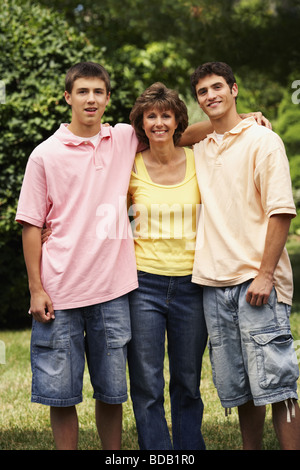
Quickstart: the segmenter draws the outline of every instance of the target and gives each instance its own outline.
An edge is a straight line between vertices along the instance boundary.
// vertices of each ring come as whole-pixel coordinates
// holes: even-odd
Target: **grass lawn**
[[[52,434],[50,424],[48,407],[30,403],[31,376],[29,350],[30,340],[30,330],[24,331],[0,331],[0,349],[2,345],[0,356],[0,363],[5,351],[5,364],[0,364],[0,450],[49,450],[54,449]],[[203,434],[208,450],[241,450],[241,441],[236,408],[232,410],[232,414],[226,418],[212,383],[210,364],[207,349],[204,356],[201,386],[202,397],[205,405],[203,424]],[[79,449],[86,450],[99,450],[100,446],[95,425],[94,412],[94,401],[87,371],[84,378],[84,402],[77,407],[80,422]],[[291,240],[288,245],[295,274],[295,304],[291,318],[292,329],[295,341],[300,340],[300,291],[299,287],[300,279],[300,244],[296,240]],[[138,450],[137,437],[130,398],[123,408],[123,450]],[[264,437],[264,449],[269,450],[279,449],[272,425],[270,408],[268,408]],[[170,407],[168,395],[168,362],[166,357],[165,366],[166,388],[165,401],[167,418],[170,425]]]
[[[48,407],[30,403],[31,374],[29,354],[30,330],[18,332],[0,332],[0,339],[5,342],[6,352],[6,364],[0,364],[0,450],[49,450],[54,449],[52,434],[50,424]],[[241,442],[236,408],[232,410],[232,414],[226,418],[221,406],[212,382],[210,365],[207,350],[204,357],[201,387],[203,400],[205,405],[203,424],[203,433],[208,450],[241,450]],[[100,446],[95,425],[94,414],[94,402],[87,371],[84,378],[84,402],[77,406],[80,424],[79,449],[86,450],[99,450]],[[130,399],[123,407],[123,450],[138,450],[138,445],[134,419]],[[268,450],[275,450],[279,448],[272,428],[270,408],[268,411],[265,427],[264,448]],[[291,318],[295,340],[300,337],[300,314],[294,313]],[[169,424],[170,408],[166,384],[166,408]],[[167,357],[165,367],[166,382],[168,382]]]

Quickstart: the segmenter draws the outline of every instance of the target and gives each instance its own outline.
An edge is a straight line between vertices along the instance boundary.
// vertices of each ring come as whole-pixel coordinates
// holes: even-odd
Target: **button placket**
[[[95,166],[96,170],[100,170],[104,168],[103,167],[101,163],[101,161],[99,158],[99,164],[97,161],[97,157],[96,155],[98,146],[100,145],[102,138],[101,136],[96,147],[93,144],[93,159]]]

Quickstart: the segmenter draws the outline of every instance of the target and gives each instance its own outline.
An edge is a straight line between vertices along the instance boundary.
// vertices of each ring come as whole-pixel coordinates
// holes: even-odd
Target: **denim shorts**
[[[127,344],[131,337],[130,318],[128,296],[126,295],[113,300],[92,306],[65,310],[55,310],[55,320],[47,324],[33,321],[31,344],[32,384],[32,402],[61,407],[76,405],[82,401],[83,376],[86,356],[91,380],[94,391],[94,398],[110,404],[118,404],[127,400],[126,366],[127,354]]]
[[[255,307],[246,302],[246,294],[251,280],[237,286],[223,288],[205,287],[203,293],[205,315],[209,336],[209,348],[213,374],[213,379],[223,408],[230,408],[244,404],[251,400],[258,406],[279,402],[291,398],[297,399],[297,379],[299,375],[299,370],[289,322],[290,306],[277,302],[276,290],[273,288],[267,304],[260,307]]]

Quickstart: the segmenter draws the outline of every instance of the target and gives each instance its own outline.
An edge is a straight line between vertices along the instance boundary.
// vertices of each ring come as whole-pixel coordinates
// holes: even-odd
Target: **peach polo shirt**
[[[25,222],[40,227],[45,224],[52,228],[52,234],[42,248],[41,275],[44,288],[51,298],[55,310],[87,306],[110,300],[137,288],[136,263],[132,235],[127,212],[127,192],[133,163],[138,143],[134,130],[130,125],[119,124],[114,127],[102,127],[97,144],[87,138],[77,137],[68,130],[66,125],[62,124],[58,130],[48,139],[35,148],[28,161],[20,196],[16,217],[17,222]]]
[[[202,201],[193,272],[193,282],[204,285],[221,287],[239,284],[255,277],[259,270],[264,249],[269,217],[275,214],[290,214],[294,217],[296,213],[292,192],[288,161],[283,144],[278,135],[266,128],[258,125],[253,118],[246,118],[230,131],[225,133],[222,141],[218,143],[216,133],[211,134],[203,141],[194,146],[196,170]],[[274,275],[274,282],[279,302],[292,304],[293,286],[292,270],[286,249],[284,249]]]

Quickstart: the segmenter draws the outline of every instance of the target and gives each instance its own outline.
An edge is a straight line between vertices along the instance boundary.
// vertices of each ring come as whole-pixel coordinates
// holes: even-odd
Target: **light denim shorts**
[[[246,302],[246,294],[251,281],[236,286],[224,288],[204,287],[203,294],[205,315],[209,336],[209,348],[213,374],[213,379],[223,408],[230,408],[241,405],[251,400],[258,406],[279,402],[291,398],[297,399],[297,379],[299,375],[299,369],[291,332],[289,318],[291,307],[285,304],[278,303],[275,289],[273,288],[267,304],[260,307],[254,307]]]
[[[94,398],[110,404],[122,403],[127,400],[126,364],[127,356],[127,344],[131,337],[130,318],[128,296],[126,295],[113,300],[92,306],[66,310],[55,310],[55,320],[46,324],[33,321],[31,344],[32,384],[32,402],[59,407],[76,405],[82,401],[83,376],[85,367],[85,356],[86,356],[92,385],[94,390]]]

